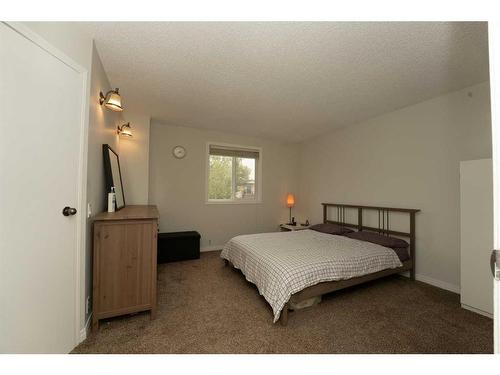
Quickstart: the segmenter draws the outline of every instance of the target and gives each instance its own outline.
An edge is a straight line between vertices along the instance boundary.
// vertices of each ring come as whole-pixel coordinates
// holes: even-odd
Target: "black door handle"
[[[62,213],[65,216],[75,215],[77,212],[77,210],[68,206],[67,206],[63,208]]]

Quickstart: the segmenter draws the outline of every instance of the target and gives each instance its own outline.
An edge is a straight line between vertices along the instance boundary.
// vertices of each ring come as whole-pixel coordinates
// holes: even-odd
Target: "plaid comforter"
[[[311,230],[301,230],[297,231],[243,235],[232,238],[224,247],[220,256],[229,261],[244,274],[247,280],[255,284],[260,292],[271,306],[274,314],[274,323],[278,320],[282,309],[291,295],[317,283],[327,281],[347,279],[377,272],[386,269],[403,266],[395,252],[391,249],[367,242],[341,236],[326,234]]]

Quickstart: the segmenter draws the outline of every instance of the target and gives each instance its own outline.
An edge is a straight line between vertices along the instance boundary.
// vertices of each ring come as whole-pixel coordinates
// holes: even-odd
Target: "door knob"
[[[500,280],[500,250],[493,250],[491,254],[490,261],[491,271],[493,276],[496,280]]]
[[[78,211],[74,208],[67,206],[63,208],[62,213],[65,216],[75,215],[77,212]]]

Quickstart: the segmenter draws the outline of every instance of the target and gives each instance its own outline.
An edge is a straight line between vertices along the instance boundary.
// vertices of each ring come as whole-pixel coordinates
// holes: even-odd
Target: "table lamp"
[[[287,207],[288,207],[290,211],[289,224],[293,224],[292,221],[292,207],[294,206],[295,202],[294,195],[290,193],[287,196],[286,201]]]

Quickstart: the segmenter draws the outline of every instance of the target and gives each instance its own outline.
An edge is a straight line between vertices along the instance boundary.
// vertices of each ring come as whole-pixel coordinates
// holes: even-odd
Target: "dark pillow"
[[[407,249],[409,246],[408,242],[401,239],[387,236],[373,232],[363,231],[348,233],[344,236],[351,238],[369,242],[380,245],[386,247],[396,249],[396,248],[403,249]]]
[[[408,248],[401,248],[395,247],[397,248],[393,248],[393,249],[397,255],[400,261],[402,262],[406,261],[410,259],[410,254],[409,256]]]
[[[353,232],[354,231],[346,227],[342,227],[341,225],[330,223],[321,223],[323,224],[318,224],[310,226],[309,229],[328,234],[337,235],[342,235],[344,234]]]

